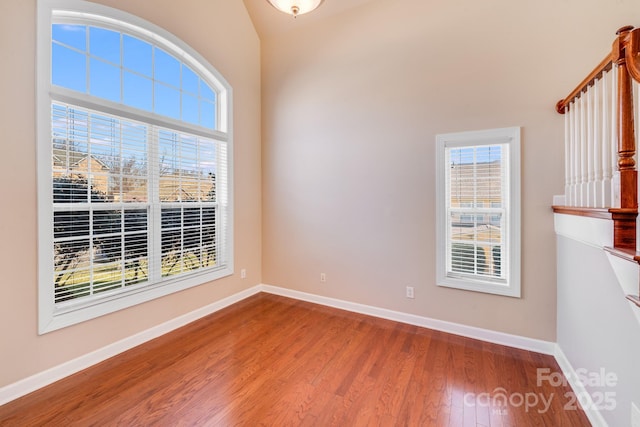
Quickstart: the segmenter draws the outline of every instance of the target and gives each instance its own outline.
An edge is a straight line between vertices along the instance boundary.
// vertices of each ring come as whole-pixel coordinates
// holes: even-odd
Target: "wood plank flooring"
[[[267,294],[259,294],[42,389],[0,407],[0,426],[429,426],[569,426],[573,427],[590,425],[581,409],[571,407],[570,388],[538,381],[537,368],[548,368],[553,372],[561,371],[552,357]]]

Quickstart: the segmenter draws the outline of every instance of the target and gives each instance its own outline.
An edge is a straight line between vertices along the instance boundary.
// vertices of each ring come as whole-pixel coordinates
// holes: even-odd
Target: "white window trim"
[[[191,47],[164,29],[128,13],[105,6],[81,0],[38,0],[37,13],[37,90],[36,94],[38,222],[38,296],[39,312],[38,325],[40,334],[46,333],[104,315],[230,275],[234,273],[233,217],[233,149],[232,92],[231,87],[221,74]],[[213,132],[217,138],[226,140],[227,170],[227,192],[218,196],[218,205],[225,207],[226,236],[222,239],[225,243],[226,267],[212,271],[197,273],[152,285],[109,296],[70,308],[57,308],[54,302],[54,291],[51,280],[54,269],[52,253],[53,243],[52,221],[53,215],[51,168],[51,103],[54,99],[65,101],[66,96],[64,88],[53,88],[50,82],[51,26],[59,14],[86,19],[85,23],[91,21],[116,24],[116,28],[133,30],[170,52],[181,52],[180,60],[205,77],[218,93],[218,131]],[[90,108],[95,101],[109,112],[135,119],[139,119],[140,112],[123,105],[93,99],[78,103],[78,96],[73,96],[78,105]],[[207,136],[201,128],[176,122],[175,129]],[[154,124],[155,119],[151,115],[144,120]]]
[[[495,129],[436,135],[436,269],[436,281],[439,286],[520,298],[521,294],[521,262],[520,258],[521,246],[521,211],[520,146],[520,127]],[[482,280],[478,278],[467,278],[453,277],[447,274],[447,249],[446,174],[446,160],[445,151],[447,147],[496,144],[506,142],[509,146],[509,198],[510,204],[508,208],[509,218],[506,225],[507,245],[509,257],[508,276],[505,284]]]

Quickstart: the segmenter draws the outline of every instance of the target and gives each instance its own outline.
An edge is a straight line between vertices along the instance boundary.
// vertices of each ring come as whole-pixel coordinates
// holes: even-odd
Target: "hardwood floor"
[[[581,409],[571,407],[570,389],[564,386],[554,387],[547,381],[538,381],[537,368],[548,368],[553,372],[561,371],[552,357],[267,294],[259,294],[42,389],[0,407],[0,426],[87,426],[91,425],[156,426],[369,426],[590,426]]]

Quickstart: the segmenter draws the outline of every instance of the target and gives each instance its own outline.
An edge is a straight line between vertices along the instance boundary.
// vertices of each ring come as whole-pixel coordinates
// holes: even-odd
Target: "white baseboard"
[[[576,396],[580,397],[579,401],[581,404],[586,415],[593,427],[607,427],[608,425],[601,413],[597,408],[597,406],[593,400],[591,395],[580,381],[576,371],[562,350],[560,346],[556,344],[554,356],[564,375]]]
[[[179,328],[260,292],[260,285],[255,287],[245,290],[156,326],[106,346],[102,348],[41,372],[9,385],[0,388],[0,405],[4,404],[73,374],[146,342]]]
[[[550,355],[554,355],[556,345],[552,342],[523,337],[465,325],[419,316],[361,304],[278,287],[269,285],[261,285],[260,289],[265,292],[332,307],[422,327],[480,340]]]
[[[552,355],[556,355],[556,343],[533,339],[444,321],[385,309],[268,285],[258,285],[161,324],[106,346],[102,348],[9,385],[0,388],[0,405],[4,404],[123,352],[247,298],[260,292],[264,292],[381,318],[418,326],[516,348]]]

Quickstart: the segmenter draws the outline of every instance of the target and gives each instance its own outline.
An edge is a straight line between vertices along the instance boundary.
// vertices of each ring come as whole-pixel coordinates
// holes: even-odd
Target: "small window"
[[[437,161],[437,282],[440,286],[520,297],[520,128],[506,128],[490,130],[438,135],[436,139]]]

